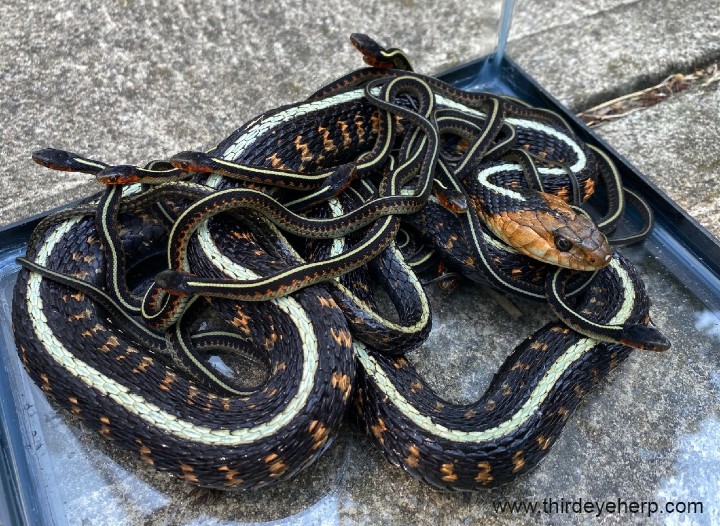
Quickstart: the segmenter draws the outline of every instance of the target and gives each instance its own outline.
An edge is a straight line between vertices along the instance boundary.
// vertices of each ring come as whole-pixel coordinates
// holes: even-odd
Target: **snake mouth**
[[[96,175],[97,181],[103,184],[110,185],[124,185],[139,182],[141,178],[137,167],[129,165],[119,165],[115,166],[110,166],[100,171]]]
[[[588,217],[572,208],[559,198],[550,194],[541,194],[547,205],[541,208],[503,212],[488,217],[487,222],[492,231],[502,240],[523,254],[546,263],[565,268],[582,271],[594,271],[605,267],[611,260],[613,251],[606,237]]]
[[[556,266],[568,268],[581,271],[594,271],[602,268],[609,264],[613,253],[609,245],[606,241],[604,244],[594,249],[578,244],[573,247],[570,251],[558,251]],[[603,238],[605,236],[600,234]]]

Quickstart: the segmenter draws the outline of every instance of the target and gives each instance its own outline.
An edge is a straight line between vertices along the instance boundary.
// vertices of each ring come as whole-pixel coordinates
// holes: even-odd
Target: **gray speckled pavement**
[[[123,0],[97,5],[60,0],[32,3],[8,0],[0,4],[0,226],[98,191],[88,176],[51,172],[31,163],[29,153],[46,146],[68,149],[114,163],[140,163],[184,150],[209,148],[250,117],[278,105],[302,99],[323,83],[362,65],[347,36],[359,30],[407,51],[419,72],[438,72],[492,50],[498,13],[478,1],[454,0],[438,6],[428,0],[291,2],[184,2]],[[230,524],[250,522],[317,524],[510,524],[534,520],[554,525],[563,522],[720,524],[720,325],[717,314],[698,301],[644,248],[628,251],[645,276],[653,300],[653,318],[675,345],[666,354],[634,353],[626,364],[587,397],[542,465],[510,487],[468,495],[434,491],[388,464],[351,425],[320,462],[296,479],[267,491],[231,495],[205,494],[147,469],[138,461],[121,454],[64,414],[58,417],[39,394],[34,397],[56,486],[52,491],[70,524]],[[585,2],[520,2],[511,35],[510,54],[539,82],[574,111],[655,82],[674,72],[687,72],[720,60],[720,14],[715,1],[596,0]],[[598,132],[716,236],[720,236],[720,82],[682,92],[655,106],[599,127]],[[448,294],[432,295],[436,329],[427,345],[413,357],[431,385],[453,400],[470,401],[481,393],[507,352],[548,315],[520,302],[525,318],[512,322],[474,288]],[[541,502],[613,501],[703,502],[703,513],[648,516],[637,513],[539,513],[527,515],[495,510],[498,501]]]

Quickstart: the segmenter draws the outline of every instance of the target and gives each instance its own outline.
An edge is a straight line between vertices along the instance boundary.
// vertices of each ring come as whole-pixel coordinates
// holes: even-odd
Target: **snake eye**
[[[561,251],[566,252],[570,250],[572,248],[573,244],[569,240],[565,238],[560,236],[556,236],[554,240],[556,247]]]

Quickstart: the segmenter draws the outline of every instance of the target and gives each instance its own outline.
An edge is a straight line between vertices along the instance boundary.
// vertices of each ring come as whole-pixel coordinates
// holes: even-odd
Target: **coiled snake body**
[[[532,468],[549,449],[582,396],[634,348],[666,349],[670,344],[649,323],[649,301],[637,271],[621,255],[612,252],[602,232],[612,231],[625,204],[618,174],[605,155],[578,141],[559,116],[492,95],[465,93],[413,72],[399,50],[385,50],[363,35],[352,36],[372,66],[330,84],[304,102],[269,111],[246,124],[208,153],[188,152],[143,167],[116,166],[55,149],[35,153],[34,160],[52,168],[91,173],[108,186],[95,201],[48,216],[33,233],[14,294],[14,330],[20,356],[31,377],[46,394],[121,447],[136,452],[145,462],[195,484],[221,488],[258,488],[289,477],[311,463],[330,444],[353,397],[369,434],[388,459],[433,485],[457,490],[499,485]],[[404,355],[424,342],[432,317],[420,282],[394,241],[403,222],[463,275],[520,296],[548,302],[561,319],[538,330],[513,351],[478,402],[460,406],[445,402],[426,386]],[[589,198],[600,176],[608,189],[610,208],[596,224],[573,206]],[[258,363],[266,372],[264,380],[249,385],[242,367],[232,373],[213,365],[213,356],[231,360],[239,354]],[[370,281],[375,280],[386,290],[398,314],[394,319],[376,308]]]

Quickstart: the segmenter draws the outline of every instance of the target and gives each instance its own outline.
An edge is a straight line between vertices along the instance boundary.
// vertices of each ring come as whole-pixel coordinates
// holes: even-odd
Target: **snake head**
[[[533,207],[529,209],[517,209],[498,213],[486,218],[487,224],[499,238],[523,254],[555,266],[584,271],[593,271],[608,265],[612,256],[612,250],[605,236],[590,218],[572,208],[560,198],[554,195],[535,191]]]
[[[137,167],[129,165],[119,165],[115,166],[109,166],[95,174],[98,182],[108,185],[121,185],[134,183],[140,181],[141,178]]]
[[[414,71],[408,59],[401,50],[394,48],[386,49],[366,34],[358,33],[353,33],[350,37],[351,42],[362,54],[364,60],[369,66],[384,69],[396,69],[408,71]]]

